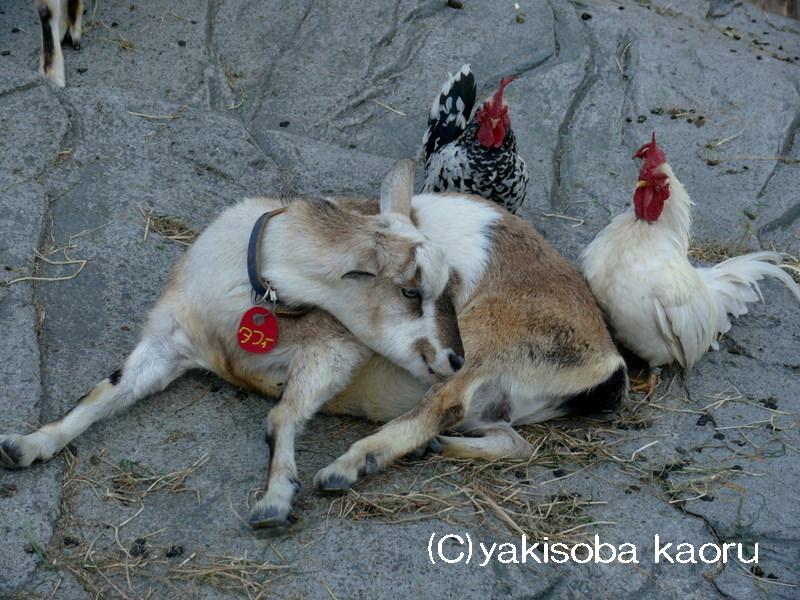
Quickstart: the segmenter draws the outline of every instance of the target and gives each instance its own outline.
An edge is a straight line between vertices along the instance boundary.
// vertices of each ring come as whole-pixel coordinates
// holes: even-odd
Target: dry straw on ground
[[[51,221],[50,237],[41,250],[34,250],[35,258],[40,262],[33,274],[21,276],[0,282],[0,287],[10,286],[22,282],[54,282],[71,280],[78,276],[88,264],[88,259],[80,259],[72,257],[70,253],[78,248],[77,239],[90,234],[108,225],[107,223],[97,227],[85,230],[69,236],[67,243],[58,247],[53,236]],[[72,271],[66,275],[52,276],[46,276],[39,274],[43,264],[59,267],[69,267]]]
[[[455,460],[434,456],[410,467],[417,473],[408,490],[399,492],[353,490],[332,504],[331,514],[356,520],[376,519],[387,522],[403,522],[435,518],[455,523],[493,526],[500,523],[509,532],[537,539],[546,537],[552,541],[578,542],[589,528],[612,523],[592,519],[586,509],[601,502],[561,490],[560,482],[594,464],[605,462],[624,462],[616,447],[622,440],[618,433],[596,421],[586,419],[578,421],[549,423],[525,427],[521,431],[534,449],[529,459],[485,461]],[[569,464],[569,474],[560,468]]]
[[[700,242],[693,243],[689,251],[689,256],[704,263],[717,264],[733,257],[744,255],[754,251],[738,243],[733,245],[727,242],[716,241]],[[783,268],[800,284],[800,257],[789,254],[784,252]],[[778,251],[773,248],[766,250],[773,251]]]
[[[124,459],[115,464],[107,459],[104,451],[90,458],[91,464],[102,467],[79,474],[69,467],[63,483],[65,488],[81,484],[89,485],[97,495],[127,504],[142,504],[149,494],[159,491],[178,493],[190,492],[195,494],[199,502],[200,492],[187,486],[186,480],[209,461],[209,454],[204,454],[186,468],[160,474],[145,464]]]
[[[253,558],[244,553],[240,556],[194,552],[183,558],[182,551],[169,554],[170,546],[157,541],[168,529],[162,528],[134,538],[125,535],[125,529],[145,511],[147,497],[156,492],[178,493],[189,492],[200,493],[187,485],[187,479],[206,464],[209,455],[204,455],[183,469],[160,473],[143,464],[125,460],[115,463],[107,459],[104,451],[89,458],[90,467],[79,470],[76,456],[67,448],[63,453],[67,465],[63,481],[64,495],[62,526],[69,530],[84,531],[84,526],[73,517],[70,505],[79,486],[88,486],[99,497],[138,507],[133,514],[118,523],[88,528],[99,533],[83,536],[84,542],[67,548],[34,548],[44,566],[54,571],[63,570],[72,574],[93,598],[117,597],[126,600],[144,600],[156,597],[156,591],[166,587],[175,598],[193,598],[193,586],[209,586],[224,593],[255,600],[268,597],[272,582],[293,575],[292,566]]]
[[[578,474],[595,472],[600,465],[610,465],[634,485],[649,484],[658,495],[680,511],[692,500],[706,500],[718,486],[736,486],[732,481],[738,477],[759,475],[744,470],[729,459],[764,459],[771,451],[769,447],[751,440],[746,433],[751,424],[733,426],[750,447],[739,447],[725,458],[696,462],[692,454],[683,459],[659,459],[660,434],[648,430],[663,418],[680,414],[709,415],[729,404],[741,403],[769,411],[768,418],[755,424],[762,428],[773,419],[786,413],[765,408],[732,388],[709,398],[706,405],[697,408],[674,393],[679,388],[674,377],[650,398],[634,393],[610,419],[576,419],[549,422],[522,428],[520,432],[535,449],[528,460],[454,461],[435,456],[407,466],[414,478],[410,483],[386,492],[386,482],[370,483],[366,481],[332,504],[331,515],[356,520],[375,520],[394,523],[430,519],[475,526],[482,525],[539,540],[545,538],[570,544],[585,540],[587,535],[610,523],[593,518],[591,507],[604,504],[603,499],[580,497],[568,479]]]
[[[155,532],[136,540],[147,548],[134,556],[129,550],[121,546],[101,551],[96,548],[96,539],[86,547],[79,547],[57,558],[47,557],[44,564],[53,569],[63,569],[74,575],[85,589],[95,598],[116,597],[125,600],[143,600],[157,597],[154,590],[166,587],[174,598],[194,598],[194,586],[207,586],[226,594],[257,600],[269,597],[272,582],[294,575],[292,566],[249,558],[246,553],[240,556],[194,553],[182,560],[164,558],[167,547],[149,541],[160,532]]]
[[[145,221],[145,230],[143,236],[145,242],[148,238],[150,230],[168,240],[186,246],[191,245],[198,235],[198,231],[185,224],[179,217],[171,215],[156,215],[152,211],[139,205],[138,207]]]

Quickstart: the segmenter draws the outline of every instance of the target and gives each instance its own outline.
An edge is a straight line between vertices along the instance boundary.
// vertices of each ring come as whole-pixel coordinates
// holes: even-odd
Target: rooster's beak
[[[492,129],[495,129],[500,120],[499,118],[489,118]]]
[[[645,180],[639,180],[636,185],[636,189],[638,189],[649,186],[651,184],[647,181]]]

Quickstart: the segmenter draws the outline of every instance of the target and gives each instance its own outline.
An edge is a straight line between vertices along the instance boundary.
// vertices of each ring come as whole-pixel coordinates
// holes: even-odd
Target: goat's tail
[[[627,396],[629,383],[626,367],[623,363],[606,379],[597,385],[575,395],[568,399],[562,407],[566,414],[594,414],[610,412],[615,410]]]

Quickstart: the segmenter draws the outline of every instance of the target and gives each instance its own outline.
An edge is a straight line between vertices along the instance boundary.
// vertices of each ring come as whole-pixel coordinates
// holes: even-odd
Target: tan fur
[[[410,400],[421,392],[396,369],[378,364],[382,359],[375,357],[363,367],[351,385],[325,406],[329,412],[357,414],[389,423],[374,434],[355,443],[345,454],[315,477],[319,485],[334,476],[355,479],[368,463],[376,470],[427,442],[431,437],[449,429],[460,428],[483,435],[479,441],[461,441],[457,438],[443,437],[445,451],[452,456],[493,459],[501,456],[522,457],[529,445],[504,422],[498,425],[484,422],[483,405],[472,403],[485,388],[497,392],[497,397],[538,392],[543,399],[549,396],[566,398],[597,387],[625,365],[609,334],[597,303],[580,273],[557,253],[526,221],[506,213],[494,224],[491,257],[485,275],[457,313],[466,355],[465,367],[450,379],[429,389],[418,404]],[[557,405],[534,420],[560,415]],[[398,392],[393,398],[382,390],[388,388]]]
[[[111,386],[108,380],[104,379],[97,384],[90,392],[79,401],[79,405],[90,405],[99,399]]]
[[[239,319],[252,305],[252,290],[246,274],[246,240],[259,215],[284,205],[278,199],[251,199],[231,208],[205,230],[175,267],[144,328],[142,338],[121,369],[99,383],[86,399],[61,419],[27,435],[0,435],[0,464],[16,469],[49,458],[92,424],[165,387],[189,368],[209,369],[235,385],[282,398],[267,417],[267,437],[271,452],[267,491],[250,512],[253,527],[286,527],[298,485],[293,442],[307,421],[325,405],[328,411],[389,421],[379,432],[358,442],[314,478],[318,487],[337,491],[452,428],[485,434],[480,442],[443,438],[448,454],[473,457],[522,456],[529,448],[510,425],[561,415],[573,398],[594,399],[588,392],[625,368],[584,280],[529,224],[480,199],[423,195],[412,199],[413,163],[400,160],[385,179],[380,201],[354,200],[297,199],[265,226],[261,247],[261,277],[271,283],[286,306],[308,304],[318,306],[297,318],[279,317],[279,343],[267,354],[248,354],[236,344]],[[411,223],[412,201],[417,225]]]
[[[610,355],[616,355],[616,350],[593,295],[579,272],[565,260],[527,223],[511,215],[506,215],[494,230],[494,244],[491,261],[485,280],[463,316],[462,328],[481,341],[471,357],[468,351],[468,359],[480,365],[493,360],[497,365],[510,359],[521,366],[531,360],[525,356],[530,346],[548,354],[558,354],[572,364],[589,365]]]
[[[466,353],[466,365],[464,371],[489,377],[502,374],[515,374],[524,379],[556,380],[569,392],[577,393],[603,381],[623,364],[592,294],[580,273],[528,224],[518,217],[505,213],[494,230],[494,242],[490,264],[485,277],[458,314],[459,326]],[[352,386],[331,401],[326,410],[337,413],[348,411],[382,421],[401,416],[407,407],[404,403],[396,403],[397,411],[380,395],[373,394],[384,374],[380,368],[374,382],[370,373],[376,370],[377,357],[362,369]],[[557,364],[547,356],[557,357],[563,363]],[[388,406],[369,406],[380,401]]]

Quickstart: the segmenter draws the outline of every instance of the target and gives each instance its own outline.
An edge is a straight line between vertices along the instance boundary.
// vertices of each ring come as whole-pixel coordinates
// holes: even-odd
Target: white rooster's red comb
[[[642,145],[632,158],[637,158],[645,160],[641,167],[650,169],[658,166],[666,162],[666,156],[662,149],[657,145],[656,141],[655,132],[653,132],[652,137],[650,141]]]

